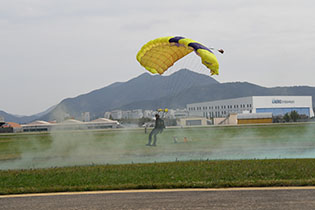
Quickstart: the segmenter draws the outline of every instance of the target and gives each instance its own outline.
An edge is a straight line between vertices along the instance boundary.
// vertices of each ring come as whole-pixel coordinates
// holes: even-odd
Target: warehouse
[[[187,104],[187,109],[189,113],[189,116],[196,116],[209,118],[226,117],[231,113],[272,113],[273,116],[283,115],[292,111],[297,111],[299,115],[305,115],[309,117],[314,117],[313,107],[312,102],[312,96],[248,96],[250,97],[245,97],[229,99],[213,101],[199,103]]]
[[[52,122],[40,121],[36,121],[28,124],[22,125],[22,128],[23,132],[38,132],[56,130],[78,130],[95,129],[116,128],[118,128],[120,125],[118,121],[114,121],[109,119],[102,118],[100,118],[95,120],[87,122],[84,122],[73,119],[68,119],[60,123]]]

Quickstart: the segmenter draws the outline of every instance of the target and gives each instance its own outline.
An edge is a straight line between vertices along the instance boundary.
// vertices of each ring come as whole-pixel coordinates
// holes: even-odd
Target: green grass
[[[4,170],[0,171],[0,194],[36,193],[45,192],[81,191],[100,190],[129,189],[148,189],[171,188],[211,188],[234,187],[256,187],[279,186],[315,186],[315,159],[271,159],[269,160],[227,160],[205,161],[186,161],[163,163],[135,164],[105,165],[83,166],[56,168],[19,170]]]

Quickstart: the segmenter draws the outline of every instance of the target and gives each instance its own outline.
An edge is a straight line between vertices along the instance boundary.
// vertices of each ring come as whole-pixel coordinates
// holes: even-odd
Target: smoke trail
[[[44,134],[20,135],[24,139],[14,141],[15,148],[20,157],[14,160],[0,161],[0,169],[35,168],[55,167],[81,165],[135,163],[160,162],[190,160],[241,159],[260,159],[283,158],[315,158],[315,124],[286,124],[280,125],[275,124],[266,126],[218,126],[179,128],[166,128],[162,134],[158,134],[157,147],[147,147],[148,133],[144,134],[144,129],[122,129],[67,131],[55,130],[48,134]]]

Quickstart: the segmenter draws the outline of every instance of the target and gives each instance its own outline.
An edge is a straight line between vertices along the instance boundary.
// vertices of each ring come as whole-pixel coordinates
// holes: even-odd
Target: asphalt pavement
[[[251,209],[271,209],[279,210],[283,209],[288,210],[294,209],[303,210],[315,209],[315,187],[295,187],[291,188],[242,188],[220,189],[194,189],[172,190],[144,190],[122,191],[108,191],[92,192],[70,193],[37,194],[0,196],[0,210],[8,209],[13,210],[30,210],[41,209],[46,210],[85,209],[89,210],[108,209],[195,209]]]

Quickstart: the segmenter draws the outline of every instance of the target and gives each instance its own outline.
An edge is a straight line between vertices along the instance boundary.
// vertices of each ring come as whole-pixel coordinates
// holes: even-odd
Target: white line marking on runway
[[[95,191],[73,192],[67,192],[45,193],[39,193],[23,194],[1,195],[0,194],[0,198],[28,197],[45,196],[49,196],[70,195],[84,195],[103,194],[134,193],[155,192],[191,192],[195,191],[204,192],[211,191],[209,192],[230,191],[249,191],[270,190],[315,190],[315,186],[303,186],[301,187],[255,187],[233,188],[200,188],[178,189],[155,189],[133,190],[121,190]]]

